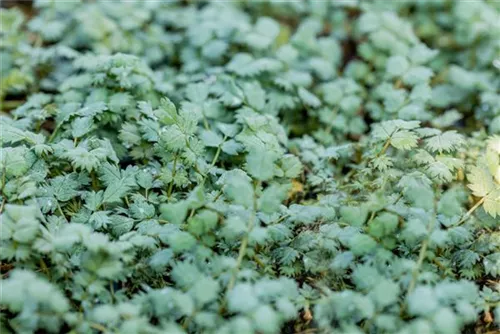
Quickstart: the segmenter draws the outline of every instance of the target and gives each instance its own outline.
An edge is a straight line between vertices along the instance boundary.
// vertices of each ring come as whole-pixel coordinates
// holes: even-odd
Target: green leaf
[[[160,104],[159,108],[154,111],[156,117],[158,117],[159,121],[163,124],[167,125],[171,125],[177,122],[177,110],[175,106],[172,102],[171,100],[166,97],[165,97],[160,100]]]
[[[87,134],[88,132],[92,131],[92,129],[94,125],[93,118],[91,117],[80,117],[75,119],[72,123],[72,136],[75,138],[80,138]]]
[[[131,168],[121,171],[117,168],[106,162],[99,170],[101,175],[100,178],[107,186],[104,192],[103,197],[103,203],[114,203],[118,202],[132,189],[137,186],[135,178],[135,174],[137,173],[136,169]]]
[[[318,108],[321,104],[321,100],[313,94],[306,89],[302,87],[301,86],[298,90],[298,95],[302,102],[307,106],[314,108]]]
[[[208,210],[203,210],[198,213],[192,218],[188,222],[188,228],[189,232],[196,236],[200,236],[205,235],[215,229],[218,221],[218,216],[215,212]]]
[[[353,254],[359,256],[367,254],[373,251],[377,246],[377,242],[369,236],[367,235],[362,234],[358,234],[354,236],[349,240],[349,247]]]
[[[254,109],[259,111],[263,109],[265,105],[266,99],[266,95],[260,84],[257,82],[252,83],[244,83],[243,88],[248,104]]]
[[[387,140],[393,136],[397,131],[402,130],[412,130],[417,128],[420,126],[420,122],[416,121],[390,120],[392,121],[387,121],[383,122],[373,125],[372,136],[376,139],[382,141]]]
[[[368,230],[371,235],[376,238],[380,238],[385,236],[389,236],[393,234],[397,230],[399,221],[397,216],[391,213],[383,212],[376,217],[373,221],[368,224]]]
[[[378,307],[378,308],[382,309],[398,301],[400,290],[399,286],[393,282],[389,280],[383,280],[378,284],[374,288],[370,293],[371,297],[373,298]]]
[[[165,219],[174,224],[178,225],[182,223],[186,217],[188,209],[188,202],[183,201],[176,203],[170,203],[162,204],[160,207],[161,216]]]
[[[245,172],[236,169],[228,172],[225,172],[219,182],[223,184],[224,193],[229,199],[237,204],[242,205],[246,207],[251,207],[253,204],[253,200],[254,194],[253,187],[251,183],[251,179],[247,176]]]
[[[290,185],[286,184],[287,185],[281,185],[273,184],[265,189],[261,195],[258,201],[258,206],[259,210],[270,214],[277,211],[282,202],[287,198],[288,192],[290,189]]]
[[[445,152],[449,152],[457,149],[464,145],[465,143],[464,137],[453,130],[454,131],[447,131],[441,134],[432,137],[425,140],[425,144],[428,149],[433,152],[438,152],[440,153]]]
[[[439,307],[439,302],[436,295],[432,289],[432,288],[424,286],[419,286],[408,296],[408,311],[413,315],[430,315],[437,311]]]
[[[203,130],[200,135],[200,139],[202,140],[204,145],[208,147],[219,147],[223,142],[223,138],[218,134],[214,131],[207,130]]]
[[[58,176],[50,180],[50,190],[57,199],[64,202],[69,200],[76,196],[79,192],[78,189],[80,184],[74,174],[71,174],[63,176]]]
[[[256,309],[259,304],[260,304],[252,285],[246,283],[242,283],[237,285],[227,294],[228,306],[229,310],[233,312],[249,312]]]
[[[284,176],[288,178],[295,178],[299,176],[302,172],[303,166],[301,162],[298,158],[293,155],[289,154],[285,154],[281,159],[281,167],[284,172]]]
[[[190,292],[195,300],[200,304],[198,305],[203,305],[211,302],[217,299],[219,291],[219,285],[217,281],[211,278],[203,277],[197,281],[191,289]]]
[[[393,56],[388,59],[388,60],[386,64],[386,72],[389,77],[397,77],[401,76],[408,70],[410,65],[406,57],[402,56]]]
[[[173,251],[170,249],[162,249],[154,254],[149,260],[149,264],[155,271],[160,272],[166,269],[166,267],[170,264],[172,259],[173,259],[174,255]]]
[[[18,176],[22,175],[27,172],[29,167],[27,155],[28,153],[27,149],[23,146],[18,146],[16,147],[8,147],[0,149],[0,170],[5,170],[5,173],[9,176]]]
[[[15,143],[21,141],[23,141],[26,137],[25,131],[22,130],[5,123],[3,121],[0,123],[1,131],[0,142],[3,146],[4,143]]]
[[[280,324],[280,320],[277,312],[273,310],[274,309],[267,305],[261,305],[253,314],[253,318],[255,322],[257,329],[265,333],[275,333],[279,330]]]
[[[468,186],[472,191],[475,196],[480,197],[484,197],[491,193],[496,187],[492,176],[489,172],[488,169],[480,166],[473,166],[469,174],[468,173],[468,178],[470,183]]]
[[[361,206],[357,207],[353,206],[344,206],[340,208],[340,213],[344,221],[349,224],[353,226],[362,226],[366,220],[368,216],[368,212],[365,207]]]
[[[250,175],[261,181],[265,181],[273,177],[275,168],[274,164],[278,157],[277,153],[260,147],[251,150],[246,157],[246,161],[247,163],[246,168]]]
[[[454,312],[449,308],[441,308],[433,315],[433,321],[436,329],[441,333],[446,334],[450,334],[459,332],[462,325],[460,320]]]
[[[196,244],[196,239],[190,234],[186,232],[179,231],[174,233],[173,233],[167,237],[167,241],[174,253],[180,253],[189,250],[195,246]]]
[[[398,149],[405,150],[409,150],[417,146],[418,137],[415,133],[408,131],[404,130],[400,130],[395,133],[391,136],[391,142],[390,140],[391,145]]]

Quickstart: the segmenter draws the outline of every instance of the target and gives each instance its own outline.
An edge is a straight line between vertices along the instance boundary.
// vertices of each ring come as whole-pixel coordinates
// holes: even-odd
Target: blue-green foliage
[[[459,334],[467,325],[494,331],[500,322],[500,105],[500,4],[493,1],[332,1],[225,1],[203,2],[177,1],[34,1],[34,16],[28,19],[17,9],[1,10],[0,161],[0,258],[2,262],[0,331],[7,333],[61,332],[80,333],[414,333]]]

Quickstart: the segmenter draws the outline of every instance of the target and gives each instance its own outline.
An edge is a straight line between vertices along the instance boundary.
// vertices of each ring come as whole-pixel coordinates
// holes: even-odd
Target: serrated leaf
[[[457,149],[464,145],[465,143],[464,137],[456,132],[457,131],[451,130],[453,131],[447,131],[438,135],[429,138],[425,140],[425,144],[428,149],[433,152],[449,152]]]
[[[270,179],[274,174],[274,163],[278,157],[276,153],[270,150],[267,150],[263,148],[257,148],[251,150],[247,155],[246,159],[247,165],[247,169],[248,173],[257,179],[263,181]]]
[[[468,179],[470,183],[468,186],[472,191],[475,196],[480,197],[484,197],[493,191],[496,187],[494,182],[492,176],[486,168],[478,166],[473,166],[469,174],[468,175]]]
[[[405,150],[409,150],[412,148],[417,146],[418,137],[415,133],[405,130],[400,130],[391,136],[391,140],[390,141],[391,145],[398,149]]]
[[[298,95],[304,104],[310,107],[314,108],[318,108],[321,104],[321,100],[313,94],[306,89],[302,87],[301,86],[298,90]]]

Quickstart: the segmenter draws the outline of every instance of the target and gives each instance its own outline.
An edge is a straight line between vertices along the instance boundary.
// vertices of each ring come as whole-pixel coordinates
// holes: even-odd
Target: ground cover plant
[[[225,2],[169,1],[43,1],[1,10],[0,221],[1,297],[1,333],[389,333],[410,334],[499,333],[500,312],[500,1],[229,1]]]

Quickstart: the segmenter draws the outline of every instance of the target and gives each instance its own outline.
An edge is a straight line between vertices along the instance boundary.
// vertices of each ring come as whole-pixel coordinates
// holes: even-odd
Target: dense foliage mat
[[[451,334],[466,331],[495,332],[500,321],[500,1],[431,1],[325,1],[117,2],[35,1],[32,11],[24,13],[19,9],[1,9],[1,151],[1,333],[350,333]]]

